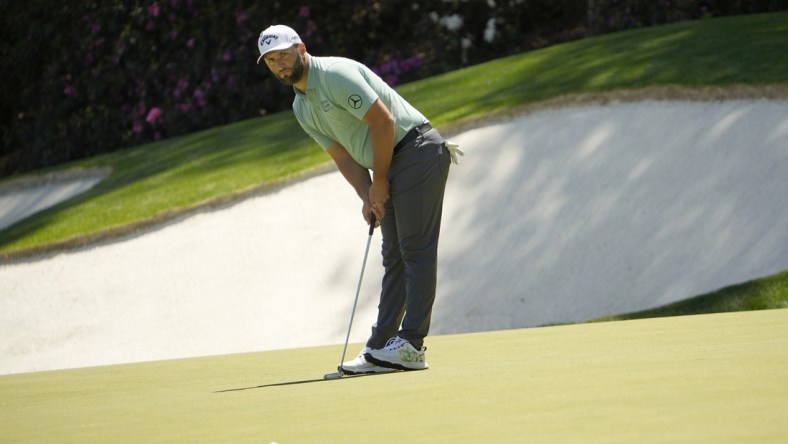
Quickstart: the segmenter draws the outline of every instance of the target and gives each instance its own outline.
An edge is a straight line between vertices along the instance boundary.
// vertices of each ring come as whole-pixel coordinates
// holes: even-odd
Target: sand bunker
[[[452,137],[468,153],[451,172],[447,190],[440,255],[439,288],[433,320],[433,334],[516,328],[587,319],[658,306],[788,268],[788,101],[737,100],[722,102],[639,102],[549,110],[488,125]],[[78,250],[0,266],[0,338],[0,373],[7,373],[343,343],[367,235],[356,195],[338,173],[329,173],[224,208],[185,217],[144,233]],[[380,283],[380,234],[375,234],[351,341],[362,342],[374,317]]]

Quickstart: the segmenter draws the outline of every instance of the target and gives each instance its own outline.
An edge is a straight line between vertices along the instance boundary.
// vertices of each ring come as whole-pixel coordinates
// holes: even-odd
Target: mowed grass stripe
[[[370,442],[674,442],[786,442],[788,426],[782,419],[788,400],[788,342],[784,338],[788,310],[757,311],[576,325],[433,337],[428,340],[430,371],[322,381],[322,374],[333,371],[342,346],[267,352],[6,376],[0,377],[0,442]]]

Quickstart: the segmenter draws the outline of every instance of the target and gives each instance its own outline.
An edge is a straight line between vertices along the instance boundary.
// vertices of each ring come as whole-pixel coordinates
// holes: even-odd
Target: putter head
[[[334,373],[325,374],[324,377],[325,380],[340,379],[344,374],[344,372],[340,364],[337,368],[338,371]]]
[[[326,374],[324,375],[324,379],[327,380],[340,379],[343,375],[344,374],[340,371],[338,372]]]

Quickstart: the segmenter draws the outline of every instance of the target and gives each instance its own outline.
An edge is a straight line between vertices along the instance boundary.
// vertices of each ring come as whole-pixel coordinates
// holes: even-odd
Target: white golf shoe
[[[426,348],[422,346],[421,350],[417,350],[407,341],[398,337],[394,337],[389,340],[384,348],[379,350],[375,349],[369,350],[365,355],[366,360],[371,363],[390,368],[404,370],[421,370],[430,368],[425,359],[425,354]]]
[[[365,358],[365,354],[371,350],[369,347],[364,347],[355,359],[343,362],[341,366],[341,369],[344,374],[355,375],[377,373],[387,373],[396,371],[394,368],[382,367],[367,361]]]

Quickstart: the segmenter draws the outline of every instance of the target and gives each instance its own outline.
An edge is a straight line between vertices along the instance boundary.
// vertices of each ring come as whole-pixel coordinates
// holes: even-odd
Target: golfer
[[[311,56],[297,33],[285,25],[274,25],[264,30],[258,39],[259,58],[283,84],[294,86],[293,111],[303,130],[329,154],[344,177],[361,199],[363,216],[368,225],[378,220],[381,228],[384,273],[376,323],[366,345],[355,359],[342,363],[342,370],[348,374],[427,369],[424,340],[428,333],[436,290],[437,255],[444,191],[455,148],[450,152],[441,135],[431,127],[427,119],[366,66],[348,58]]]

